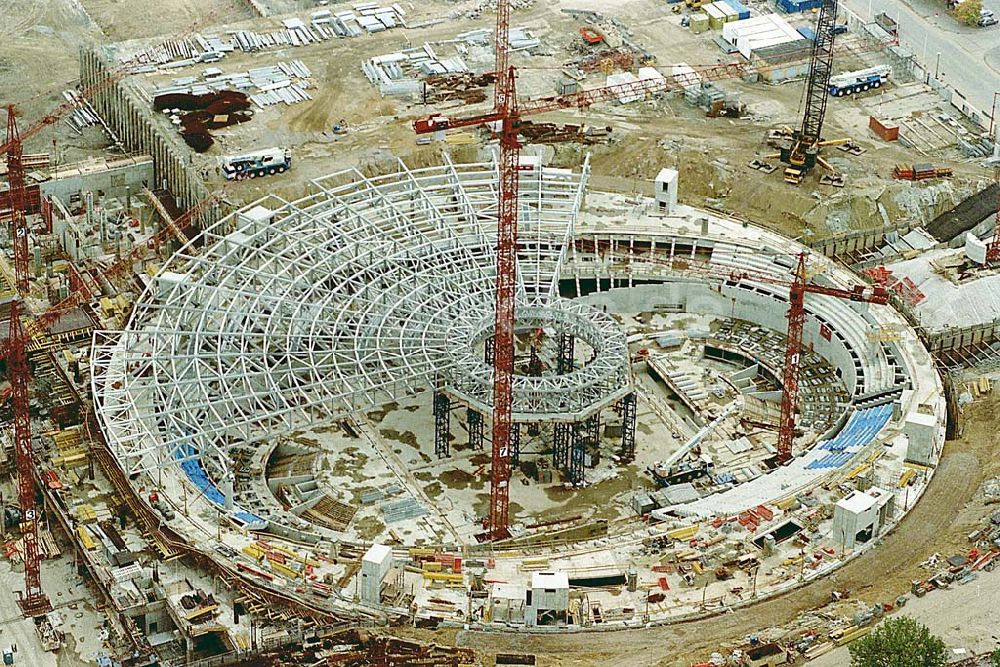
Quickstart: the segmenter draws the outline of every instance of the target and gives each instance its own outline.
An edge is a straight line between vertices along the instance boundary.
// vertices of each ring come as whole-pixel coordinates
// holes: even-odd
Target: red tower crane
[[[798,405],[798,389],[803,330],[805,319],[804,299],[806,293],[823,295],[860,302],[886,304],[889,300],[889,293],[884,286],[877,284],[871,287],[859,285],[850,290],[827,287],[809,283],[806,271],[806,253],[799,254],[793,281],[789,286],[789,304],[782,400],[777,449],[777,463],[784,465],[792,459],[792,448],[795,432],[795,417]],[[764,280],[773,284],[784,284],[774,279]]]
[[[883,284],[865,285],[856,285],[849,290],[810,283],[806,268],[807,252],[798,253],[792,281],[788,281],[771,273],[747,269],[731,269],[705,261],[685,259],[681,262],[670,258],[658,258],[654,255],[634,253],[628,256],[644,262],[669,264],[672,269],[694,274],[701,278],[732,282],[745,280],[789,288],[787,317],[788,325],[784,358],[783,385],[777,447],[777,462],[783,466],[793,458],[792,448],[795,431],[803,331],[805,320],[805,294],[816,294],[863,303],[884,304],[889,302],[890,294]]]
[[[419,135],[453,128],[490,125],[496,128],[500,144],[498,222],[496,261],[495,336],[491,480],[489,513],[485,523],[487,539],[496,540],[508,537],[508,520],[510,465],[510,441],[513,424],[513,389],[517,229],[519,154],[518,130],[522,116],[567,108],[585,107],[597,101],[679,87],[688,80],[684,77],[672,77],[663,82],[638,82],[606,87],[569,95],[530,100],[519,105],[516,95],[516,72],[508,63],[509,39],[509,2],[502,0],[498,3],[496,34],[497,51],[496,62],[497,79],[493,111],[482,115],[453,119],[438,115],[415,121],[412,126]],[[733,75],[744,70],[740,65],[723,65],[703,71],[705,76]]]
[[[40,560],[38,549],[38,513],[35,503],[34,472],[29,395],[30,371],[27,358],[27,337],[20,318],[23,304],[16,298],[10,308],[10,328],[7,357],[9,378],[12,386],[15,456],[18,479],[18,491],[25,572],[25,589],[18,600],[24,616],[35,617],[52,609],[51,604],[41,587]],[[11,208],[11,229],[15,259],[15,283],[20,296],[26,296],[29,290],[28,251],[28,230],[25,212],[25,185],[21,143],[17,127],[14,106],[7,108],[7,161]]]
[[[523,117],[562,109],[585,108],[597,102],[640,97],[680,88],[705,80],[742,76],[747,71],[744,64],[732,63],[703,68],[695,72],[658,79],[637,81],[560,95],[519,101],[516,97],[516,72],[509,62],[509,21],[510,9],[508,0],[499,0],[498,5],[496,31],[495,93],[493,110],[484,114],[455,118],[436,113],[412,123],[417,135],[465,127],[491,126],[500,138],[496,300],[494,373],[493,440],[491,470],[491,494],[489,512],[486,522],[487,539],[501,539],[508,535],[510,437],[512,428],[513,378],[514,303],[516,273],[518,173],[519,157],[518,128]]]

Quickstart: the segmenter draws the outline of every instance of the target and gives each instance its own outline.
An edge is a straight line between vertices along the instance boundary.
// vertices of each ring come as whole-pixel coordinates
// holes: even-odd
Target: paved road
[[[944,11],[944,0],[839,0],[842,4],[865,20],[882,10],[899,23],[901,43],[915,54],[918,61],[926,65],[931,74],[937,69],[939,78],[963,94],[970,104],[988,116],[991,112],[994,92],[1000,90],[1000,25],[984,28],[962,26]],[[1000,17],[1000,0],[984,0],[984,7],[991,9]]]

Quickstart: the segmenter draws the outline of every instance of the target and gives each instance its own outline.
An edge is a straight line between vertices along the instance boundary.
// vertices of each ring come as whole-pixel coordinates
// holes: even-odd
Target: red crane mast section
[[[494,335],[494,397],[492,431],[490,485],[490,504],[485,523],[486,540],[499,540],[508,537],[510,461],[510,443],[513,425],[513,391],[518,197],[518,174],[519,158],[518,127],[520,123],[516,93],[516,76],[513,68],[509,66],[509,0],[498,0],[496,29],[496,79],[494,112],[500,115],[500,145],[498,221],[496,257],[496,285]]]
[[[27,336],[20,319],[23,303],[16,298],[11,304],[7,362],[12,391],[12,403],[14,422],[15,461],[18,475],[18,497],[21,516],[22,554],[25,570],[25,589],[18,599],[24,616],[34,617],[53,609],[41,587],[40,558],[38,547],[38,511],[35,504],[34,469],[29,396],[30,371],[27,356]],[[25,187],[21,140],[17,127],[14,107],[10,105],[7,109],[7,155],[8,177],[11,199],[11,231],[15,257],[15,283],[20,296],[27,295],[29,289],[28,250],[28,230],[25,213]]]

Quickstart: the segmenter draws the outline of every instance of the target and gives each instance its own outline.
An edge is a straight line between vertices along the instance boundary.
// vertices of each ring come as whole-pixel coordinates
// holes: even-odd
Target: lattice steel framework
[[[450,454],[450,399],[443,391],[435,391],[433,397],[433,411],[435,423],[434,439],[435,447],[435,453],[438,458],[447,458]]]
[[[635,459],[635,433],[637,413],[637,405],[636,394],[633,392],[623,398],[620,403],[620,408],[622,420],[621,447],[621,457],[624,462],[628,463]]]
[[[518,423],[514,423],[511,432],[511,442],[510,465],[512,470],[518,466],[520,462],[520,435],[521,425]]]
[[[553,467],[561,470],[567,468],[569,461],[569,453],[574,425],[571,423],[557,423],[553,425],[553,449]]]
[[[571,333],[563,331],[559,333],[558,344],[557,374],[562,374],[570,372],[573,368],[574,364],[575,340]]]
[[[470,407],[467,411],[467,423],[469,435],[469,446],[474,449],[483,449],[484,439],[483,418],[481,414]]]
[[[208,459],[217,474],[230,469],[230,449],[272,439],[274,435],[341,417],[360,406],[385,402],[442,380],[452,402],[492,414],[493,371],[483,358],[493,332],[497,198],[497,163],[447,164],[414,171],[399,163],[399,172],[371,179],[354,170],[316,180],[314,194],[292,203],[272,195],[206,229],[197,256],[188,245],[173,256],[140,299],[124,332],[98,332],[93,352],[94,395],[104,432],[128,473],[152,470],[192,458]],[[513,378],[513,417],[520,422],[546,421],[569,414],[581,419],[631,392],[627,343],[615,320],[592,307],[558,297],[558,284],[589,171],[587,163],[579,173],[521,170],[517,301],[517,327],[551,327],[572,332],[599,351],[593,362],[568,374]]]

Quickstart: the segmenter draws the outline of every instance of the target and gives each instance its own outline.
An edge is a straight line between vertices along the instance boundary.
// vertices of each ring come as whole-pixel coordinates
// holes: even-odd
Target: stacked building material
[[[286,62],[280,62],[275,65],[256,68],[248,71],[226,74],[217,68],[208,68],[204,70],[201,77],[182,77],[173,79],[170,86],[158,89],[155,94],[157,98],[168,95],[177,94],[204,95],[209,93],[236,90],[249,94],[251,101],[261,109],[279,103],[291,104],[312,99],[311,94],[305,91],[310,87],[311,70],[300,60]]]
[[[400,96],[417,94],[423,91],[422,78],[469,73],[469,69],[461,57],[447,58],[439,58],[432,47],[426,43],[421,47],[413,48],[373,58],[362,63],[362,70],[371,83],[377,86],[383,96]]]
[[[911,180],[915,181],[949,177],[953,174],[951,168],[938,168],[931,164],[927,163],[922,163],[910,164],[900,163],[895,165],[893,172],[893,178],[901,180]]]
[[[405,20],[406,13],[399,4],[383,5],[373,2],[354,4],[353,10],[332,11],[324,9],[312,12],[308,22],[296,17],[282,19],[280,29],[264,32],[245,30],[230,31],[224,36],[194,34],[186,39],[168,41],[153,47],[146,47],[133,52],[123,52],[119,58],[136,73],[152,72],[158,68],[169,69],[216,61],[229,52],[237,50],[248,52],[291,46],[301,46],[336,38],[349,38],[400,27],[418,27],[408,25]],[[530,48],[538,42],[522,29],[512,29],[512,48]],[[418,25],[429,25],[439,21],[429,21]]]

